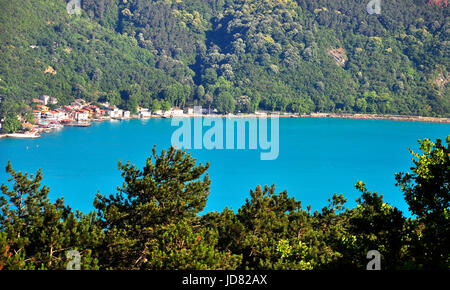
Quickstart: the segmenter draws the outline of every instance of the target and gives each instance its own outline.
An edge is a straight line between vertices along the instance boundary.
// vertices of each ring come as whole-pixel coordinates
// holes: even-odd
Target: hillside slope
[[[68,15],[64,0],[0,0],[2,6],[0,36],[0,96],[8,100],[30,99],[40,94],[55,95],[63,104],[78,96],[91,100],[106,99],[123,107],[133,107],[136,103],[148,107],[158,107],[162,99],[176,106],[193,105],[213,106],[223,112],[252,111],[259,109],[299,112],[347,112],[403,114],[450,117],[450,99],[448,83],[450,19],[448,7],[431,5],[425,0],[383,1],[380,15],[366,13],[367,0],[314,1],[298,0],[189,0],[83,0],[81,16]]]

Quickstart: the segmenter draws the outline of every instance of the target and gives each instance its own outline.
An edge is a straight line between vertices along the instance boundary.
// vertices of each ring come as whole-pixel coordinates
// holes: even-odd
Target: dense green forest
[[[441,141],[419,140],[421,153],[412,152],[414,163],[409,173],[396,173],[395,178],[414,218],[405,218],[397,208],[384,202],[382,195],[369,191],[363,182],[357,182],[356,187],[362,193],[355,208],[347,208],[345,196],[334,194],[329,200],[329,205],[320,211],[311,212],[310,206],[303,207],[300,201],[288,196],[287,192],[276,193],[275,187],[257,187],[237,211],[227,208],[220,212],[211,212],[200,215],[206,204],[211,189],[207,171],[210,164],[198,164],[190,154],[173,148],[157,153],[155,147],[142,170],[129,163],[118,165],[124,180],[117,193],[107,195],[97,194],[94,204],[95,211],[87,214],[75,212],[60,199],[54,202],[48,200],[49,188],[42,185],[43,174],[40,170],[34,175],[15,171],[9,162],[6,168],[11,184],[1,186],[0,209],[0,269],[65,269],[71,258],[66,256],[69,251],[77,250],[81,257],[81,269],[139,269],[143,270],[180,269],[287,269],[296,270],[323,269],[365,269],[368,261],[366,257],[369,251],[376,250],[381,253],[381,266],[383,270],[406,269],[450,269],[450,134],[445,144]]]
[[[448,7],[421,0],[382,1],[380,14],[367,14],[366,7],[369,0],[310,1],[298,0],[81,0],[82,15],[68,15],[65,0],[0,0],[1,7],[0,18],[0,116],[13,112],[26,113],[26,106],[32,98],[44,94],[57,97],[61,105],[79,97],[92,101],[105,101],[132,110],[138,105],[150,108],[159,108],[167,102],[174,106],[199,105],[216,108],[222,112],[250,112],[260,109],[301,113],[326,112],[402,114],[432,116],[450,116],[450,99],[448,83],[450,20]]]

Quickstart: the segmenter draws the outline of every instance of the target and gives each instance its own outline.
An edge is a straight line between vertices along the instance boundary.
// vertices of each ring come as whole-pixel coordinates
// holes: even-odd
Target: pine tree
[[[8,180],[15,183],[11,191],[6,184],[1,186],[1,191],[4,196],[0,197],[0,267],[4,269],[65,269],[68,262],[66,255],[68,251],[75,250],[80,252],[82,269],[97,269],[97,262],[93,250],[102,238],[102,232],[98,227],[94,213],[84,215],[80,212],[74,212],[68,207],[64,205],[63,199],[59,199],[53,204],[48,197],[50,189],[45,186],[41,186],[43,175],[40,169],[35,176],[13,170],[10,161],[5,169],[12,177]]]
[[[148,158],[145,167],[141,170],[134,165],[118,163],[125,182],[122,187],[118,188],[119,192],[108,197],[98,194],[95,202],[95,206],[106,230],[106,236],[102,263],[106,266],[116,269],[201,269],[234,268],[238,257],[217,252],[215,248],[216,240],[214,231],[206,231],[200,227],[198,213],[204,209],[209,193],[210,181],[206,172],[210,164],[196,166],[196,160],[184,151],[172,148],[162,151],[161,155],[157,155],[154,146],[152,156]]]
[[[429,269],[433,269],[437,268],[446,269],[450,269],[450,188],[449,184],[450,180],[450,136],[447,136],[447,146],[439,139],[432,143],[429,139],[419,140],[420,145],[421,155],[410,150],[414,157],[413,161],[415,166],[411,168],[412,173],[400,173],[396,174],[397,184],[403,192],[406,200],[412,213],[417,215],[417,230],[419,233],[412,247],[417,264]]]

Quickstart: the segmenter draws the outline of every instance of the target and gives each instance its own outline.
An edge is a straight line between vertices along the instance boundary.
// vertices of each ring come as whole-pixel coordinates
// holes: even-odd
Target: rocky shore
[[[287,113],[272,113],[280,118],[325,118],[348,119],[376,120],[404,121],[415,122],[438,123],[450,124],[450,118],[430,117],[415,116],[397,115],[390,115],[368,114],[348,114],[326,113],[299,114]],[[191,114],[185,114],[181,116],[175,116],[178,117],[206,117],[229,118],[256,118],[266,116],[270,116],[270,113],[253,113],[249,114],[213,114],[209,115]],[[159,116],[153,116],[153,118],[162,118]]]
[[[395,115],[389,115],[367,114],[346,114],[324,113],[314,113],[316,114],[301,115],[297,117],[304,118],[328,118],[351,119],[356,119],[379,120],[404,121],[415,122],[439,123],[450,124],[450,118],[428,117],[417,116]]]

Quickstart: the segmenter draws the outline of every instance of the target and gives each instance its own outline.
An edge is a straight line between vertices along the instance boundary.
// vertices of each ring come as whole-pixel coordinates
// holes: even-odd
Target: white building
[[[46,105],[49,103],[50,97],[51,96],[45,95],[41,95],[40,98],[41,101],[43,101],[43,104]]]
[[[131,111],[123,111],[123,118],[130,118],[130,114],[131,116],[130,112]]]
[[[41,111],[36,111],[32,114],[34,114],[36,120],[40,120],[41,118]]]
[[[42,112],[41,116],[42,118],[47,120],[50,121],[57,121],[57,119],[55,113],[51,111],[45,111],[47,112]]]
[[[44,105],[49,105],[47,104],[56,105],[58,102],[57,98],[48,96],[49,95],[42,95],[41,94],[40,99]]]
[[[123,117],[123,110],[116,108],[113,109],[108,111],[108,115],[112,118],[119,118]]]
[[[89,113],[87,112],[76,112],[75,117],[76,120],[80,122],[81,121],[87,121],[89,118]]]
[[[168,111],[164,112],[163,116],[168,118],[169,117],[179,117],[184,115],[184,113],[182,109],[173,108]]]
[[[48,121],[61,121],[67,118],[67,114],[65,112],[59,111],[47,111],[41,113],[40,116],[36,113],[35,114],[36,119],[38,119],[39,121],[40,118],[45,119]]]
[[[100,106],[104,107],[105,109],[109,109],[110,107],[110,103],[108,102],[103,102],[105,103],[100,103]]]
[[[54,114],[57,120],[60,121],[66,119],[68,117],[66,113],[63,111],[56,111],[56,114]]]
[[[138,113],[140,118],[149,118],[151,115],[151,113],[149,109],[144,108],[140,108],[139,112]]]
[[[169,112],[170,116],[175,117],[179,116],[183,116],[184,115],[184,111],[181,109],[176,108],[172,108]]]
[[[189,115],[195,114],[194,113],[194,109],[189,107],[187,107],[186,109],[185,107],[184,113],[188,114]]]

